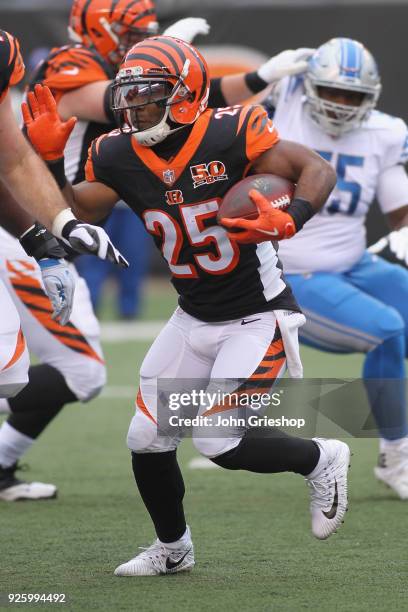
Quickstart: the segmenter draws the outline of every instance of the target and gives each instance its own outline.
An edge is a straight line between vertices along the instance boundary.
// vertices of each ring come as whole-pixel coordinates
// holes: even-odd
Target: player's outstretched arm
[[[3,182],[0,182],[0,224],[13,235],[20,238],[20,242],[28,254],[36,259],[40,267],[45,289],[53,307],[53,318],[58,319],[64,326],[68,321],[72,310],[75,284],[74,279],[66,263],[63,259],[66,253],[55,238],[45,227],[34,221],[35,216],[39,218],[50,226],[53,220],[66,206],[55,182],[43,163],[32,150],[18,128],[12,112],[10,102],[6,99],[0,106],[0,132],[1,136],[0,153],[0,173]]]
[[[272,84],[276,83],[285,77],[300,74],[306,71],[308,64],[308,60],[314,52],[314,49],[304,48],[300,48],[296,50],[286,50],[272,57],[257,70],[250,73],[244,73],[233,75],[228,75],[220,79],[215,79],[212,83],[212,87],[215,91],[210,91],[210,97],[209,103],[212,107],[212,97],[218,93],[216,106],[228,106],[241,103],[254,95],[259,93]]]
[[[0,178],[7,188],[22,207],[33,217],[37,219],[50,229],[55,216],[67,206],[55,182],[41,159],[36,155],[23,136],[18,126],[13,113],[9,96],[8,95],[0,105]]]
[[[65,177],[64,164],[64,148],[77,118],[71,118],[63,123],[58,115],[56,103],[49,89],[41,85],[36,85],[34,92],[28,93],[28,103],[23,103],[22,107],[23,117],[29,139],[40,156],[47,161],[48,166],[57,181],[58,185],[66,197],[66,201],[71,207],[80,211],[94,205],[97,210],[109,211],[119,199],[113,190],[101,184],[88,187],[85,197],[83,192],[77,194],[80,190],[69,185]],[[128,262],[114,246],[106,233],[102,228],[78,221],[71,209],[65,207],[53,220],[51,229],[54,235],[63,240],[68,245],[78,252],[94,254],[102,259],[106,259],[123,267],[128,267]],[[95,197],[89,195],[89,191],[96,192]],[[102,214],[96,218],[104,218]]]
[[[103,81],[97,81],[65,93],[60,99],[58,103],[58,113],[63,120],[68,120],[71,116],[76,116],[78,120],[95,122],[109,124],[113,122],[114,118],[110,110],[110,95],[111,81],[107,80]]]

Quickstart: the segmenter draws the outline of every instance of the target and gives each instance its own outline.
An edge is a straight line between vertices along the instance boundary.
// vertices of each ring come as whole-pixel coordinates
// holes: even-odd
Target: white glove
[[[408,227],[404,227],[400,229],[392,232],[387,236],[382,238],[368,249],[372,253],[376,254],[393,263],[398,263],[404,267],[408,267]]]
[[[129,263],[114,246],[104,229],[98,226],[78,222],[74,225],[62,232],[65,240],[73,249],[80,253],[97,255],[100,259],[109,261],[125,268],[129,267]]]
[[[308,66],[308,59],[314,54],[315,50],[310,48],[300,48],[296,50],[286,50],[271,58],[259,68],[257,72],[259,77],[269,84],[282,79],[287,76],[297,75],[306,71]]]
[[[75,280],[68,267],[67,263],[62,259],[57,259],[48,258],[42,259],[38,262],[40,267],[45,290],[53,306],[53,313],[52,318],[59,320],[61,325],[65,325],[69,320],[72,311],[75,286]]]
[[[178,38],[186,42],[191,43],[198,34],[207,35],[210,30],[210,26],[206,20],[202,18],[195,18],[191,17],[179,20],[167,28],[162,35]]]
[[[54,219],[52,229],[53,234],[79,253],[86,254],[93,254],[104,260],[108,260],[125,268],[129,267],[129,263],[114,246],[105,231],[101,227],[81,222],[75,217],[70,209],[66,208],[59,213]]]

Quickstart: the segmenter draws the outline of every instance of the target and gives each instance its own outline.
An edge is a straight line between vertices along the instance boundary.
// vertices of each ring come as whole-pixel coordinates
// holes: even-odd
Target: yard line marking
[[[159,333],[166,323],[165,321],[144,322],[137,321],[133,322],[117,322],[101,323],[101,338],[103,342],[112,343],[117,343],[127,341],[150,341],[156,338]]]

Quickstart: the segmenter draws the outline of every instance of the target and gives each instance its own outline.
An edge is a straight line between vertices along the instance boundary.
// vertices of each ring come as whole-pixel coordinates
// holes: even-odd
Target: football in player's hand
[[[259,215],[256,206],[249,196],[249,192],[253,189],[257,190],[263,195],[268,198],[273,207],[282,210],[286,210],[291,202],[293,197],[296,185],[287,179],[271,174],[260,174],[247,177],[237,183],[227,192],[222,201],[217,216],[218,223],[223,218],[238,218],[254,219]]]

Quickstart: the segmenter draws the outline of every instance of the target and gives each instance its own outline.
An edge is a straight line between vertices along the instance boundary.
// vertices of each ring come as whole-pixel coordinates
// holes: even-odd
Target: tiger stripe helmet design
[[[118,65],[131,46],[149,36],[157,34],[158,28],[155,6],[153,0],[74,0],[70,16],[68,30],[71,40],[96,49],[98,53],[113,64]]]
[[[6,31],[0,30],[0,103],[5,96],[9,87],[15,85],[20,82],[24,75],[25,69],[24,63],[21,54],[19,44],[17,39]]]
[[[122,132],[134,134],[137,141],[144,146],[152,146],[163,140],[168,134],[184,125],[194,123],[207,107],[210,81],[208,67],[203,57],[193,46],[186,42],[172,37],[160,36],[147,39],[135,45],[127,54],[121,66],[112,88],[112,109]],[[149,125],[145,107],[155,108],[155,117]]]

